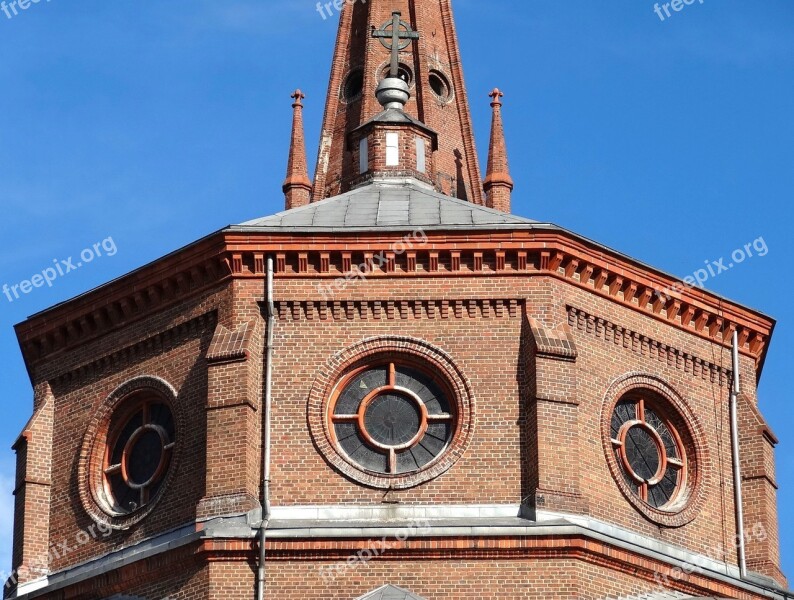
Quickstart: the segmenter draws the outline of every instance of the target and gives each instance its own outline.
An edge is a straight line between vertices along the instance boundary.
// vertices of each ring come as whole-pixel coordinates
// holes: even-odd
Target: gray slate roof
[[[307,232],[403,231],[418,228],[425,230],[525,229],[547,229],[556,227],[516,216],[443,195],[415,180],[391,180],[375,182],[336,197],[230,227],[229,231],[272,232]]]
[[[353,130],[353,133],[365,129],[372,124],[377,123],[410,124],[422,129],[436,136],[439,134],[419,120],[412,117],[402,110],[396,109],[386,109],[357,128]]]
[[[403,589],[391,585],[387,585],[357,599],[358,600],[424,600],[424,599]]]

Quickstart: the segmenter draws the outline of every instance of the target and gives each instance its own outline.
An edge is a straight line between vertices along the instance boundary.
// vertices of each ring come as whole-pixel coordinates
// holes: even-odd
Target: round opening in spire
[[[399,63],[398,72],[398,78],[402,80],[410,87],[412,87],[414,83],[414,75],[412,69],[407,65],[403,63]],[[387,63],[382,66],[379,80],[383,80],[390,77],[390,65]]]
[[[357,100],[362,96],[364,84],[364,71],[360,68],[356,68],[349,73],[346,78],[342,88],[342,97],[345,102],[352,102]]]
[[[429,82],[431,89],[438,99],[444,102],[449,102],[452,98],[452,88],[446,76],[442,72],[435,70],[431,70],[429,76]]]

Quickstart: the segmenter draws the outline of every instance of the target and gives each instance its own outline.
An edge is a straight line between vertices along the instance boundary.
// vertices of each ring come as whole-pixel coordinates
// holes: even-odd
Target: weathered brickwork
[[[451,356],[472,387],[475,419],[474,436],[464,455],[447,473],[414,489],[390,491],[389,502],[408,504],[524,504],[538,511],[581,513],[696,552],[713,555],[717,544],[727,547],[730,561],[736,560],[730,541],[735,534],[727,406],[729,353],[727,349],[552,277],[485,277],[351,280],[338,298],[329,298],[327,308],[298,300],[318,297],[318,279],[277,276],[274,293],[277,310],[274,341],[272,499],[274,506],[381,503],[384,492],[362,486],[338,473],[317,449],[307,428],[308,398],[315,379],[333,355],[368,338],[397,335],[421,340]],[[92,524],[76,499],[74,472],[80,441],[99,404],[118,386],[137,375],[162,377],[175,387],[188,419],[183,427],[184,461],[156,511],[137,528],[98,538],[49,563],[54,572],[192,521],[195,517],[238,513],[255,508],[261,497],[260,453],[264,323],[264,286],[261,278],[244,278],[199,303],[186,301],[186,315],[224,315],[225,326],[215,325],[217,317],[193,320],[194,325],[145,343],[154,334],[145,324],[164,322],[159,316],[139,322],[136,351],[78,375],[54,377],[53,489],[49,531],[50,544],[74,539]],[[621,493],[608,468],[603,446],[602,412],[611,399],[605,396],[615,380],[633,372],[659,378],[677,391],[698,416],[694,427],[709,459],[700,465],[706,501],[691,522],[676,528],[659,527],[633,508]],[[770,434],[756,409],[742,411],[746,430],[747,527],[761,523],[771,535],[748,548],[754,568],[778,578],[776,512],[770,481],[774,481]],[[746,405],[756,405],[754,360],[744,358]],[[109,336],[106,348],[93,341],[90,352],[96,359],[114,351],[123,332]],[[409,575],[387,581],[422,592]],[[269,570],[270,589],[279,589],[279,562]],[[515,597],[544,598],[535,585]],[[252,574],[238,586],[246,591],[254,584]],[[41,372],[57,373],[57,365],[41,364]],[[358,587],[331,597],[355,597]]]
[[[390,583],[429,600],[453,598],[601,600],[667,590],[698,597],[775,598],[786,581],[780,567],[774,446],[778,442],[758,409],[757,384],[774,324],[768,317],[698,290],[673,290],[671,278],[558,228],[513,220],[517,226],[440,225],[418,230],[364,232],[228,229],[16,327],[34,390],[33,415],[18,441],[13,565],[25,599],[92,600],[128,596],[142,600],[241,600],[255,597],[260,550],[256,536],[265,531],[265,598],[351,600]],[[480,175],[449,0],[344,3],[312,195],[305,163],[301,93],[294,93],[292,150],[284,190],[288,207],[298,207],[388,175],[509,213],[512,188],[498,90],[493,91],[494,130],[485,189]],[[451,400],[449,414],[435,414],[455,431],[447,449],[416,472],[370,472],[340,451],[328,404],[341,378],[372,360],[424,366]],[[174,415],[176,440],[161,492],[141,511],[114,515],[103,501],[111,413],[142,383],[162,392]],[[620,472],[609,429],[616,402],[635,388],[654,391],[679,438],[687,481],[681,500],[670,510],[655,509],[634,494]],[[358,147],[347,134],[381,111],[373,93],[390,54],[371,34],[395,9],[421,36],[398,56],[414,77],[406,112],[430,128],[398,119],[358,132],[368,136],[369,171],[360,174]],[[738,333],[742,382],[739,416],[749,568],[764,580],[739,581],[730,428],[731,336]],[[388,549],[365,561],[349,561],[377,544],[364,531],[408,526],[406,517],[354,523],[339,522],[340,511],[391,515],[446,506],[454,523],[438,519],[419,535],[392,535]],[[385,164],[385,132],[400,131],[400,166]],[[269,498],[274,513],[265,519],[264,443],[271,449]],[[693,557],[713,559],[708,571],[682,572]],[[278,519],[315,509],[321,522]],[[425,146],[425,173],[417,172],[418,161],[416,136]],[[463,510],[486,513],[471,531]],[[448,90],[429,85],[433,70],[445,76]],[[425,194],[419,212],[432,220],[433,201]],[[362,426],[364,411],[341,417]],[[266,413],[266,384],[272,384],[271,411]],[[272,259],[274,284],[268,291],[268,265]],[[493,211],[478,209],[481,218],[493,218]],[[361,82],[347,79],[361,68]]]

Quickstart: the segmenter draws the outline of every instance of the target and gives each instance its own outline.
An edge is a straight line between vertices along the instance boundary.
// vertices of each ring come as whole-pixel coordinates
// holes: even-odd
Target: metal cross
[[[392,15],[392,19],[384,24],[379,31],[373,27],[372,37],[380,39],[385,48],[391,51],[391,61],[390,76],[395,78],[399,76],[399,52],[407,47],[415,40],[420,39],[420,34],[412,30],[410,24],[401,20],[401,12],[395,11]]]

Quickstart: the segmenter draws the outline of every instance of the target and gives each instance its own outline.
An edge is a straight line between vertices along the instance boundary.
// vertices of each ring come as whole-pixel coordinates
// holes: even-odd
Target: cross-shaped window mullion
[[[448,422],[453,420],[452,415],[448,414],[428,414],[427,417],[428,422]]]
[[[336,422],[341,423],[354,423],[358,421],[358,415],[332,415],[332,421],[336,423]]]

